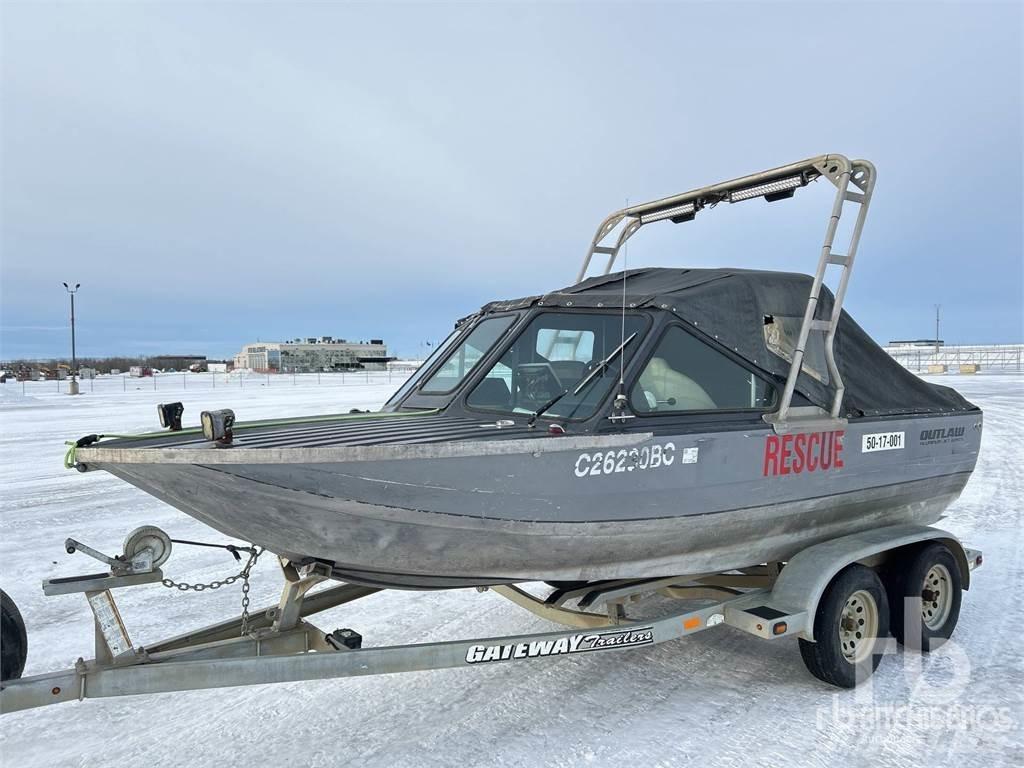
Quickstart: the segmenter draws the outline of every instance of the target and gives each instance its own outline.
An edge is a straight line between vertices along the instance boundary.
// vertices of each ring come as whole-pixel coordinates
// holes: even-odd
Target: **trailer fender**
[[[876,565],[876,556],[898,548],[927,541],[939,541],[947,545],[959,564],[964,588],[969,589],[971,569],[964,547],[956,536],[946,531],[926,526],[907,524],[864,531],[823,542],[804,549],[790,559],[781,572],[772,590],[769,605],[785,613],[794,614],[806,612],[807,622],[798,636],[813,642],[813,626],[819,600],[833,578],[843,569],[858,561],[870,566]]]

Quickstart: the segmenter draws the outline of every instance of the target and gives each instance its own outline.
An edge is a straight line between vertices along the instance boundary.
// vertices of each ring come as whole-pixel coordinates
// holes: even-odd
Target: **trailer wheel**
[[[6,592],[0,590],[0,678],[4,681],[20,678],[24,669],[27,656],[27,633],[24,621],[16,605]]]
[[[814,621],[814,642],[799,639],[801,655],[806,666],[812,675],[829,684],[844,688],[851,688],[874,672],[881,659],[880,643],[889,635],[889,610],[886,592],[877,574],[863,565],[853,564],[839,573],[826,589],[819,602]]]
[[[917,551],[901,573],[894,574],[890,584],[891,621],[893,633],[899,643],[927,653],[941,646],[951,635],[957,623],[962,601],[962,579],[959,566],[950,550],[943,544],[935,542]]]

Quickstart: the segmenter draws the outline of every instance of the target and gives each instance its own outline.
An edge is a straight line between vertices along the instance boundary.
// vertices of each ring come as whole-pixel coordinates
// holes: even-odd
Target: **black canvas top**
[[[794,335],[804,314],[813,279],[803,274],[725,268],[701,269],[642,268],[627,271],[625,291],[627,308],[654,308],[672,312],[712,342],[723,345],[763,371],[785,380],[790,368],[790,360],[768,349],[765,330],[766,322],[786,323]],[[844,416],[951,412],[977,409],[953,389],[925,382],[899,365],[843,310],[834,345],[835,358],[846,389],[843,406]],[[483,314],[535,306],[590,308],[619,308],[622,302],[623,272],[596,277],[545,295],[488,303],[482,310]],[[810,339],[804,367],[795,388],[811,402],[829,410],[833,388],[805,371],[813,356]],[[833,294],[824,286],[819,297],[817,318],[828,319],[833,305]],[[812,331],[811,336],[824,337],[821,332]]]

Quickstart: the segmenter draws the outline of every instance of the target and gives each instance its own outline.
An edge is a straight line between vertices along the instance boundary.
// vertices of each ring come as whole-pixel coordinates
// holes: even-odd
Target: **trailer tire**
[[[951,635],[957,623],[962,601],[962,576],[959,565],[949,548],[942,543],[934,542],[908,556],[905,569],[893,573],[889,585],[889,596],[892,631],[898,642],[909,648],[927,653],[940,647]],[[925,601],[926,596],[934,599]]]
[[[20,678],[24,669],[27,656],[27,633],[25,624],[20,612],[12,599],[4,591],[0,589],[0,680],[5,681]]]
[[[800,652],[808,671],[819,680],[838,687],[852,688],[872,674],[880,662],[882,654],[880,647],[889,635],[889,621],[890,613],[885,589],[878,575],[871,569],[859,564],[853,564],[841,571],[826,588],[818,604],[814,621],[814,642],[799,639]]]

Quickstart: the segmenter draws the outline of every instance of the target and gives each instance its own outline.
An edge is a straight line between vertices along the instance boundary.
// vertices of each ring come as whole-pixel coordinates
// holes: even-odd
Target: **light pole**
[[[76,378],[77,374],[77,364],[75,342],[75,317],[74,306],[75,294],[80,287],[80,283],[76,283],[72,289],[67,282],[62,283],[70,296],[71,310],[71,335],[72,353],[71,376],[71,382],[69,388],[69,395],[79,395],[79,386]]]

